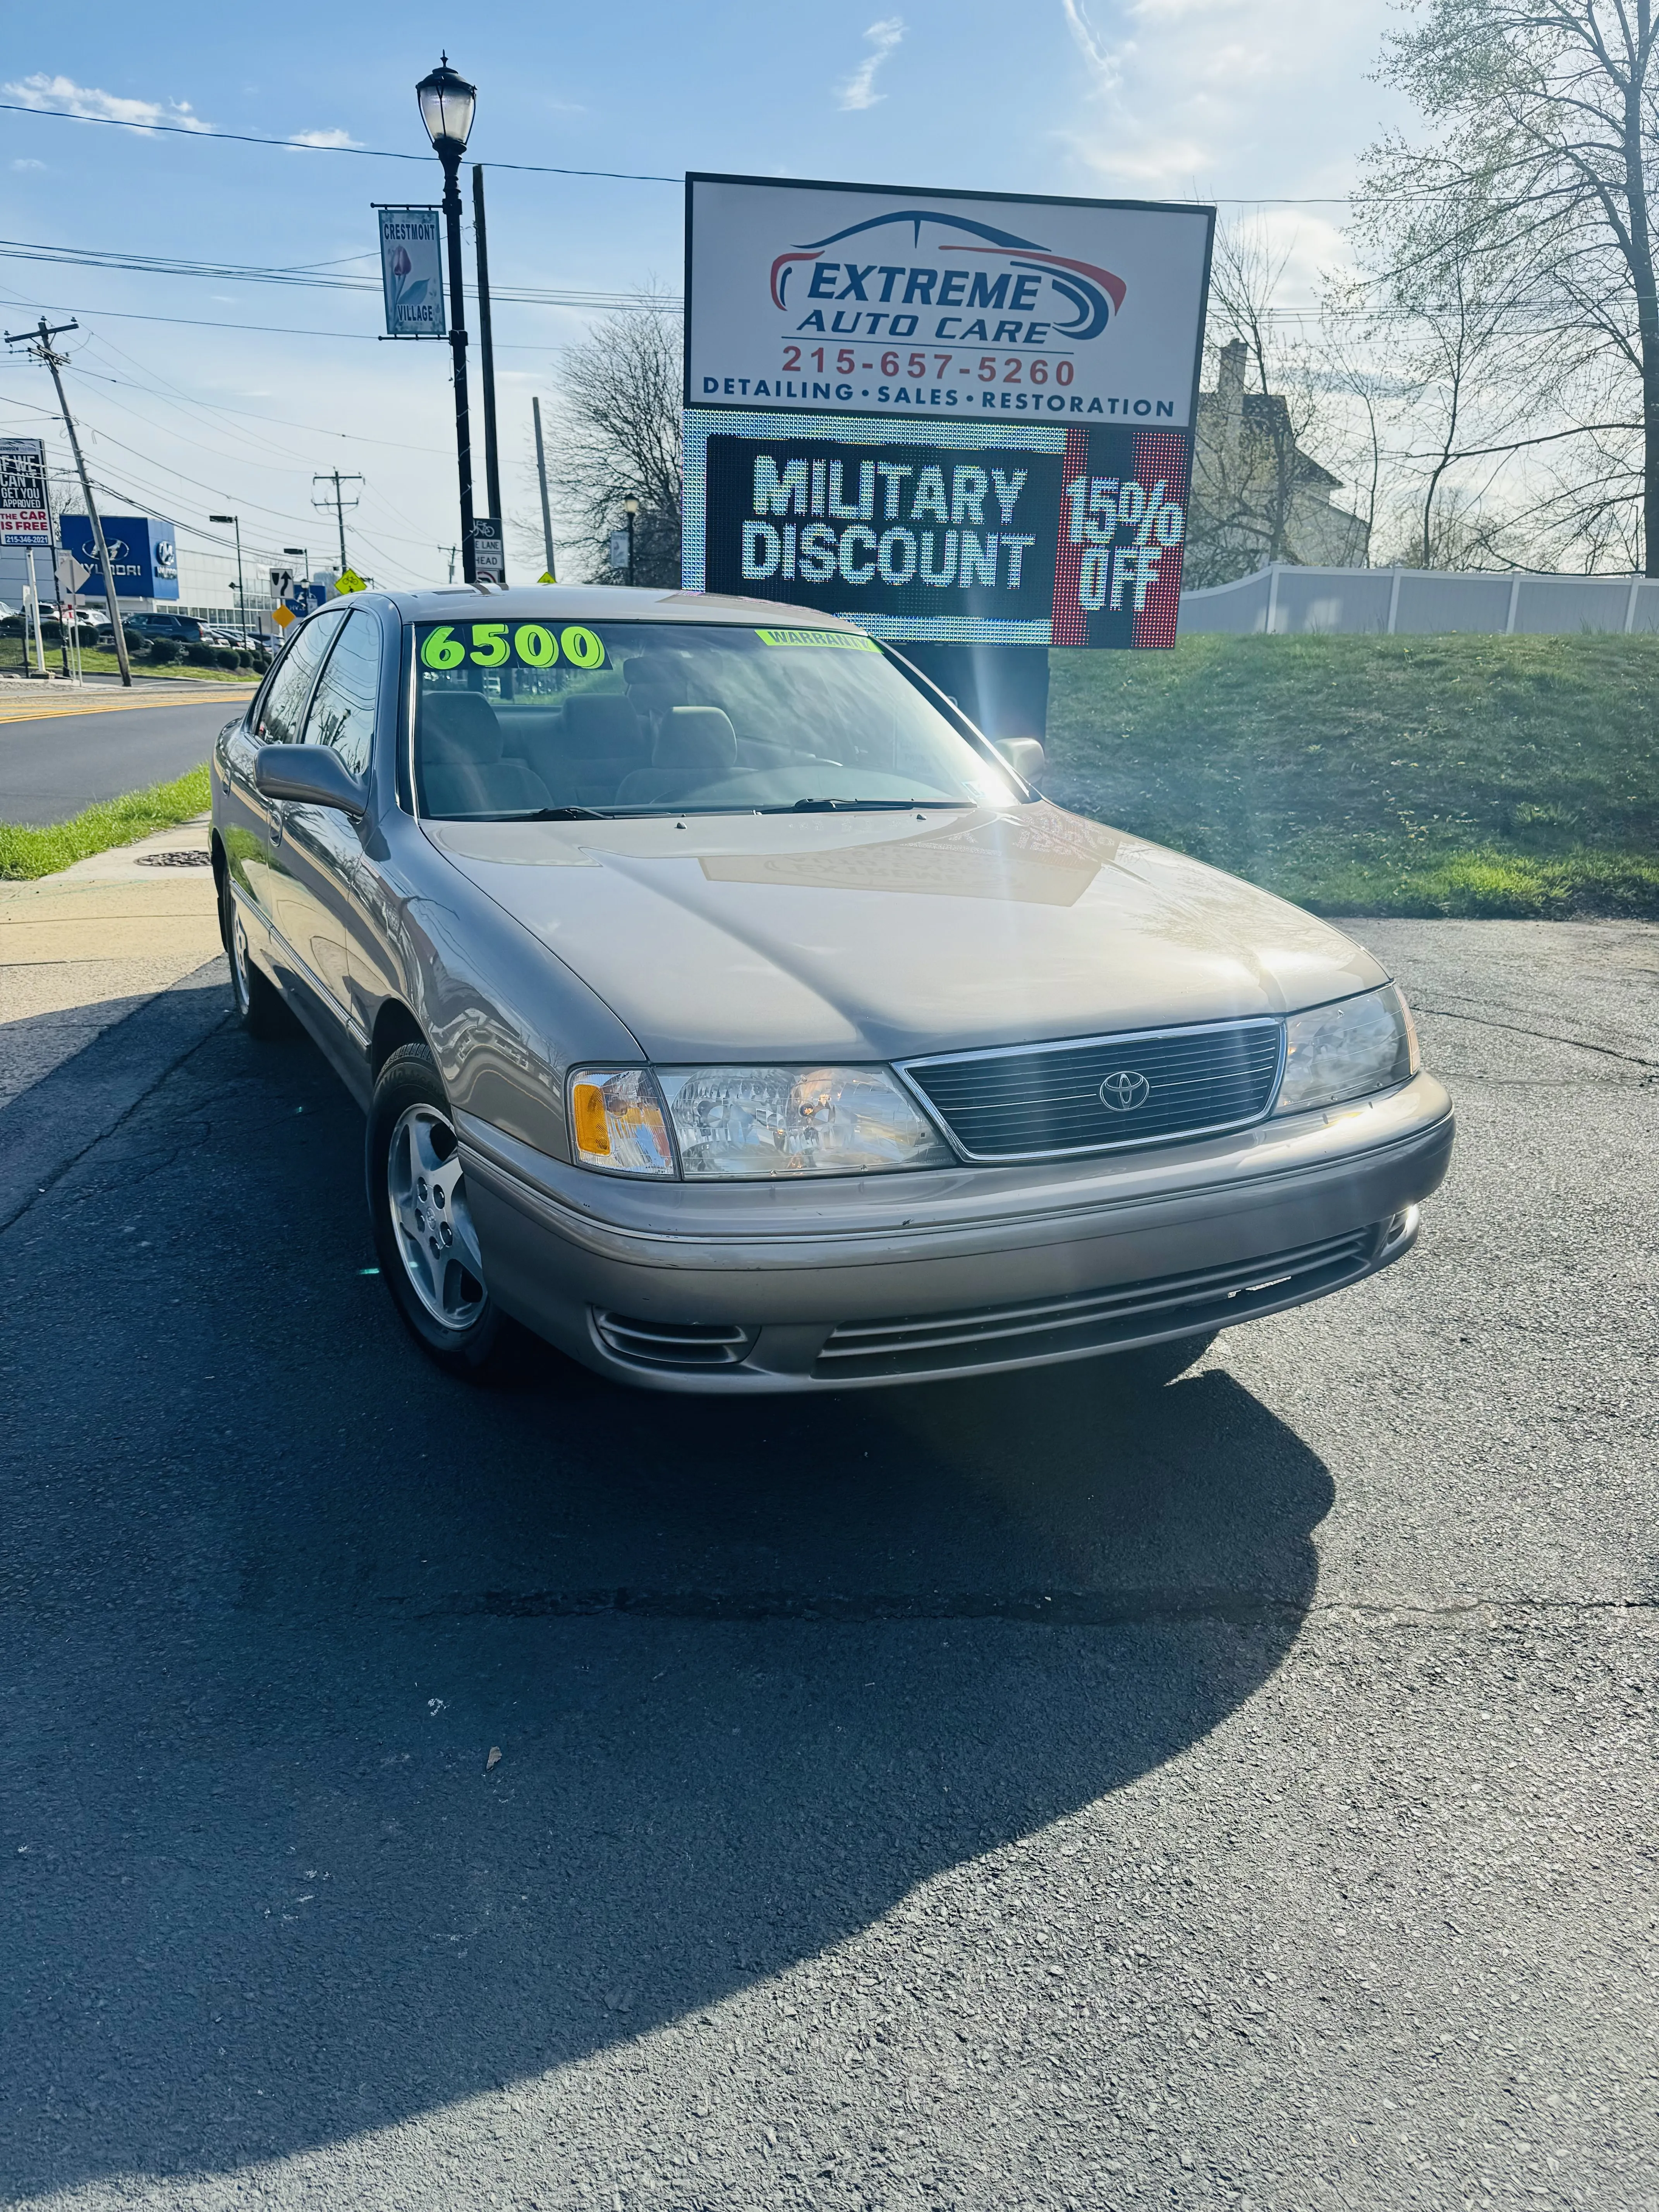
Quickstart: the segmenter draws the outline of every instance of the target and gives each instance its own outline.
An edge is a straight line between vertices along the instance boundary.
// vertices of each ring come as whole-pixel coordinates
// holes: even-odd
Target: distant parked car
[[[156,611],[136,613],[124,617],[123,629],[144,639],[167,638],[184,643],[200,643],[203,635],[202,624],[196,617]]]

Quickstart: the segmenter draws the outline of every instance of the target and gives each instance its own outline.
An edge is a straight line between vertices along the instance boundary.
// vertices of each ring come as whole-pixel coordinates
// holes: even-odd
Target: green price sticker
[[[762,643],[774,647],[816,647],[875,652],[879,650],[873,639],[863,634],[789,629],[757,629],[756,635]]]
[[[443,673],[467,665],[494,670],[510,665],[540,669],[553,667],[562,658],[574,668],[587,672],[605,666],[606,651],[601,637],[584,625],[569,625],[558,631],[541,623],[483,623],[433,626],[422,635],[418,653],[422,667]]]

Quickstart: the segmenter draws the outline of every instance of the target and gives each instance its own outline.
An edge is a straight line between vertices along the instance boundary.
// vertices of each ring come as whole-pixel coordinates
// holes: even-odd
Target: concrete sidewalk
[[[206,816],[84,860],[58,874],[26,883],[0,884],[0,1110],[140,1006],[220,955],[217,917],[210,867],[167,864],[163,854],[207,852]]]

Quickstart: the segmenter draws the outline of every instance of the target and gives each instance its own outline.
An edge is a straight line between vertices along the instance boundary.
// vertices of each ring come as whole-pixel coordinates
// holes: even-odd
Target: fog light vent
[[[733,1366],[741,1363],[754,1346],[759,1329],[736,1324],[678,1322],[641,1319],[594,1309],[592,1324],[602,1344],[616,1356],[638,1364],[682,1369]]]

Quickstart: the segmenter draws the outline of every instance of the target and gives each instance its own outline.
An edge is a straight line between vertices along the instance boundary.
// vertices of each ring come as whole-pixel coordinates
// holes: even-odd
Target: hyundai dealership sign
[[[904,190],[693,174],[688,178],[686,405],[722,409],[792,407],[876,416],[1188,428],[1193,420],[1213,218],[1209,208]]]
[[[150,517],[104,514],[101,520],[118,598],[152,600],[177,600],[179,595],[174,526],[169,521]],[[62,550],[96,573],[99,564],[91,520],[84,514],[65,514],[59,519]]]

